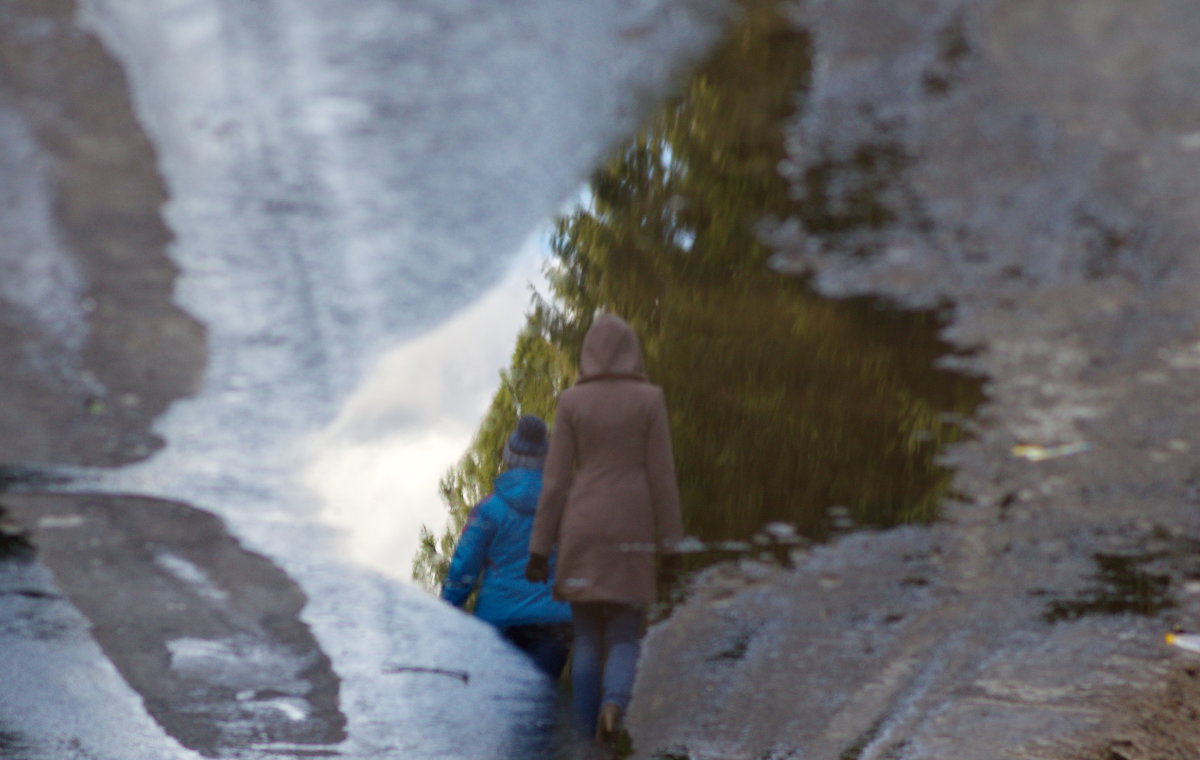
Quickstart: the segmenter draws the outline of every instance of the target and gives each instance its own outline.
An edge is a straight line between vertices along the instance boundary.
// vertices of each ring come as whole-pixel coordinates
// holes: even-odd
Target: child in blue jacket
[[[478,588],[474,615],[496,626],[509,641],[527,653],[541,670],[554,679],[559,678],[571,647],[571,613],[569,604],[552,599],[551,584],[529,582],[524,576],[532,524],[542,486],[542,464],[548,448],[546,424],[536,415],[523,415],[505,445],[503,457],[508,469],[494,481],[494,491],[471,510],[455,551],[441,591],[441,598],[461,608],[472,591]]]

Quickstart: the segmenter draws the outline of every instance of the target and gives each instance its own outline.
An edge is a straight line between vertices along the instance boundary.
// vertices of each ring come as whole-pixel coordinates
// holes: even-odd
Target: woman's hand
[[[539,583],[546,583],[549,578],[549,568],[548,557],[535,553],[531,553],[526,567],[524,573],[525,578],[530,582]]]

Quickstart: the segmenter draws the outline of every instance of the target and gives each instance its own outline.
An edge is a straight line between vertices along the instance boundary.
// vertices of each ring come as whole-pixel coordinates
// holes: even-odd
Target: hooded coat
[[[548,556],[557,544],[557,567],[554,586],[555,598],[573,602],[608,601],[647,607],[656,600],[655,549],[672,552],[683,532],[665,399],[661,388],[646,381],[638,339],[627,323],[613,315],[598,316],[583,342],[578,382],[560,395],[544,471],[544,487],[540,497],[529,552]]]
[[[479,586],[474,615],[500,628],[521,625],[570,622],[570,606],[553,599],[550,591],[544,584],[528,582],[523,575],[533,520],[542,483],[542,473],[537,469],[517,468],[502,473],[494,483],[495,491],[472,509],[455,550],[440,597],[456,606],[463,606],[472,590]]]

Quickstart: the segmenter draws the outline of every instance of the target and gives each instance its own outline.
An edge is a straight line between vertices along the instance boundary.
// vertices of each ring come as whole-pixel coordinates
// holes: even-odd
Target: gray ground
[[[854,537],[814,551],[795,572],[725,569],[701,583],[689,605],[651,635],[630,725],[640,755],[666,748],[693,758],[1105,758],[1125,760],[1198,756],[1199,660],[1162,642],[1166,630],[1200,626],[1194,579],[1199,576],[1200,325],[1196,250],[1200,197],[1200,97],[1192,84],[1200,74],[1200,8],[1184,0],[1134,8],[1119,2],[937,0],[920,5],[862,1],[797,3],[796,21],[814,30],[818,73],[791,132],[792,161],[784,167],[800,194],[841,219],[836,231],[809,230],[797,219],[769,228],[781,270],[810,274],[827,294],[882,293],[906,304],[948,304],[952,318],[945,334],[971,355],[958,364],[988,376],[988,399],[969,441],[948,453],[961,499],[946,506],[943,525]],[[1077,453],[1031,461],[1013,446],[1079,444]],[[824,185],[810,180],[833,166]]]

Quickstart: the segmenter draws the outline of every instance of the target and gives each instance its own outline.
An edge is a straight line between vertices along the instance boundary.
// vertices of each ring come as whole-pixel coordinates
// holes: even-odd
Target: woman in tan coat
[[[646,381],[638,339],[626,321],[609,313],[598,317],[584,338],[578,382],[560,395],[544,471],[544,484],[533,527],[527,578],[545,582],[547,557],[558,546],[554,597],[571,603],[575,640],[572,670],[573,711],[579,728],[606,744],[615,740],[621,718],[631,696],[645,611],[656,599],[656,550],[664,552],[664,563],[677,572],[678,560],[675,548],[683,533],[665,400],[660,388]]]

